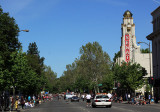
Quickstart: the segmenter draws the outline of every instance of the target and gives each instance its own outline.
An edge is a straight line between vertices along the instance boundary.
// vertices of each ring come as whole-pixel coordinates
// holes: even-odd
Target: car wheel
[[[110,108],[113,107],[111,106],[113,105],[109,105],[105,107]]]
[[[96,108],[96,106],[94,105],[92,105],[92,108]]]

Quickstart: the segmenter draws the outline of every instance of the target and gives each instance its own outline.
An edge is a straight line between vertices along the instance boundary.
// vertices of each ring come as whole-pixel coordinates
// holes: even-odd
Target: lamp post
[[[13,86],[10,87],[13,88],[13,96],[14,102],[15,104],[16,96],[16,87],[13,83]],[[26,29],[24,30],[20,30],[19,32],[23,31],[24,32],[28,32],[30,31]],[[14,79],[12,79],[15,84],[16,79],[12,78]]]
[[[149,46],[149,60],[150,72],[150,83],[151,81],[151,59],[150,46],[150,41],[149,44],[145,42],[137,42],[138,44],[143,43]],[[152,86],[151,88],[151,97],[152,95]]]
[[[29,32],[29,30],[27,29],[23,30],[19,30],[25,32]]]

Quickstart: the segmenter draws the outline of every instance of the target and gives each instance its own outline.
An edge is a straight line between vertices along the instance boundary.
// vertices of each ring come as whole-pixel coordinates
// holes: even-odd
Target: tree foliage
[[[0,80],[1,90],[3,90],[7,87],[6,83],[8,82],[6,81],[8,77],[5,75],[8,74],[10,71],[11,73],[11,69],[12,63],[8,60],[11,60],[11,53],[16,51],[16,50],[20,48],[21,45],[17,38],[18,36],[19,29],[17,24],[15,23],[15,19],[9,16],[9,13],[4,13],[2,8],[0,6],[0,61],[1,59],[0,64],[0,78],[1,78]]]
[[[141,53],[149,53],[149,51],[150,53],[149,48],[145,48],[147,49],[141,49]]]
[[[119,87],[128,90],[126,89],[134,91],[138,86],[139,88],[139,85],[143,85],[144,81],[143,76],[143,70],[141,66],[140,65],[140,64],[133,63],[135,64],[127,63],[123,62],[121,66],[117,64],[115,65],[113,69],[114,71],[114,77],[115,81],[119,82],[120,83]]]
[[[34,43],[30,43],[28,49],[27,54],[22,51],[21,43],[19,42],[18,37],[19,29],[17,24],[16,23],[14,18],[9,16],[9,13],[4,13],[1,7],[0,8],[0,58],[0,94],[2,90],[3,91],[13,89],[14,96],[16,91],[19,91],[25,95],[29,95],[38,94],[41,90],[41,88],[45,85],[47,90],[53,91],[53,89],[55,85],[56,77],[56,73],[53,72],[50,67],[46,67],[46,69],[44,69],[44,57],[40,57],[39,53],[38,48],[35,42]]]
[[[115,52],[115,55],[113,59],[114,63],[115,63],[117,58],[120,57],[120,52],[119,50],[116,54]]]
[[[27,58],[29,62],[29,63],[33,70],[35,70],[36,73],[40,76],[41,76],[44,69],[44,57],[40,57],[39,53],[40,53],[38,50],[38,48],[35,42],[31,43],[30,42],[27,52]]]
[[[45,67],[44,73],[46,80],[44,87],[45,85],[44,89],[45,91],[56,92],[57,92],[57,90],[56,85],[57,87],[56,83],[57,79],[57,74],[54,72],[52,70],[50,66],[45,66]]]
[[[112,77],[108,77],[111,73],[111,66],[112,64],[109,55],[105,52],[102,49],[98,42],[96,42],[90,43],[90,42],[80,48],[80,52],[81,56],[72,63],[72,65],[67,65],[66,68],[67,69],[64,73],[62,77],[60,77],[60,82],[62,82],[63,88],[77,92],[88,92],[92,91],[97,92],[99,91],[98,84],[104,82],[104,79],[110,78]],[[112,85],[108,85],[108,83],[106,83],[107,87],[110,88],[111,88]]]

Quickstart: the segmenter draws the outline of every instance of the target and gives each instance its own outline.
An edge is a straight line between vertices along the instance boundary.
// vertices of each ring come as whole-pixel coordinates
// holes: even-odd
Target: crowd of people
[[[149,103],[153,102],[151,98],[151,95],[149,95],[147,99],[142,95],[136,95],[138,96],[132,95],[132,96],[129,94],[126,95],[125,100],[123,100],[123,97],[121,96],[116,95],[118,94],[114,94],[112,98],[113,100],[112,99],[113,102],[122,103],[123,101],[127,102],[129,104],[136,105],[140,105],[151,104]]]
[[[5,110],[12,110],[10,111],[14,110],[18,110],[19,108],[24,109],[33,107],[38,105],[42,103],[43,102],[49,101],[53,100],[53,98],[52,94],[45,94],[41,96],[33,96],[35,95],[31,96],[17,96],[13,97],[15,96],[10,96],[7,101],[6,99],[4,102],[5,107],[3,109],[2,104],[2,103],[0,105],[0,110],[4,109]],[[2,101],[2,99],[1,97],[0,101],[1,103]]]
[[[64,98],[64,100],[69,101],[68,98],[67,100],[64,94],[43,94],[45,95],[37,96],[17,96],[14,98],[13,96],[9,98],[9,102],[8,106],[10,110],[15,110],[13,109],[17,110],[19,108],[24,109],[33,107],[38,105],[42,103],[42,102],[51,101],[53,100],[53,97],[57,97],[59,101],[60,100]],[[125,99],[124,98],[124,96],[115,94],[107,93],[108,97],[113,100],[112,101],[112,102],[123,103],[124,101],[129,104],[136,105],[141,105],[150,104],[152,101],[151,96],[149,95],[147,100],[144,96],[141,95],[135,96],[128,94],[125,96]],[[91,98],[92,100],[95,96],[95,94],[88,94],[84,93],[82,94],[78,93],[74,94],[83,100],[81,101],[86,101],[86,105],[87,107],[91,106]]]

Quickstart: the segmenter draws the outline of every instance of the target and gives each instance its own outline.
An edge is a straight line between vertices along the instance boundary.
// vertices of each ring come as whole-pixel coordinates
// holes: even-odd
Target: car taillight
[[[95,100],[95,102],[100,102],[100,100]]]
[[[107,100],[110,102],[111,102],[111,99]]]

